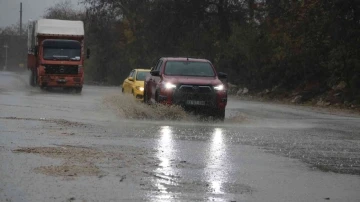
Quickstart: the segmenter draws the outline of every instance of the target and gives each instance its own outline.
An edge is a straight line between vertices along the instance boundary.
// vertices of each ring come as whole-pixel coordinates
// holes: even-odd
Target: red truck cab
[[[217,73],[211,62],[204,59],[182,58],[161,58],[153,68],[151,69],[150,74],[146,79],[144,85],[144,102],[151,103],[161,103],[169,105],[179,105],[187,109],[200,111],[205,113],[218,119],[223,120],[225,116],[225,110],[227,103],[227,92],[226,85],[219,79],[225,79],[227,75],[223,73]]]
[[[33,86],[40,86],[41,88],[52,87],[75,88],[79,94],[82,90],[84,79],[84,62],[85,58],[84,49],[84,26],[82,21],[55,20],[49,19],[41,19],[30,24],[28,32],[28,68],[31,72],[30,83]],[[90,53],[88,49],[85,57],[89,58]]]

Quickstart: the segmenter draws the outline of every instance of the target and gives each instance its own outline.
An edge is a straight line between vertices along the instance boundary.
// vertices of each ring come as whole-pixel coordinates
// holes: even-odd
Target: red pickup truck
[[[179,105],[189,110],[195,110],[200,112],[204,112],[208,115],[220,120],[224,120],[225,116],[225,110],[227,103],[227,88],[220,79],[226,79],[227,75],[221,72],[217,73],[211,62],[204,59],[182,58],[160,58],[155,66],[151,70],[149,75],[144,82],[144,103],[161,103],[169,105]]]

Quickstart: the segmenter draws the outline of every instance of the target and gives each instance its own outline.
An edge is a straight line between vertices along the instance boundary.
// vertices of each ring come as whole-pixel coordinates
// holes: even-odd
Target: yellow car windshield
[[[144,81],[146,77],[146,75],[150,72],[146,71],[138,71],[136,76],[136,80],[139,81]]]

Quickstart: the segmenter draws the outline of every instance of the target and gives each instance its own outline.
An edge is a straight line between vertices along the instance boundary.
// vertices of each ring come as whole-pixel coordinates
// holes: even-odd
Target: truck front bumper
[[[83,86],[83,82],[84,80],[82,76],[68,76],[60,75],[62,76],[56,75],[44,75],[39,77],[39,85],[42,87],[81,87]]]

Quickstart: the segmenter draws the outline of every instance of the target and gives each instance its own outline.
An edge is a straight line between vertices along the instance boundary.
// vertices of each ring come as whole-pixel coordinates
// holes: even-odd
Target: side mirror
[[[134,78],[132,77],[128,77],[129,82],[130,81],[134,81]]]
[[[37,56],[38,56],[38,46],[35,46],[34,51],[34,55]]]
[[[150,71],[150,74],[153,76],[160,76],[160,71],[156,70],[152,70],[154,71]]]
[[[219,79],[227,79],[227,74],[222,72],[219,72],[218,75]]]
[[[86,58],[89,59],[90,57],[90,49],[88,47],[86,54]]]

